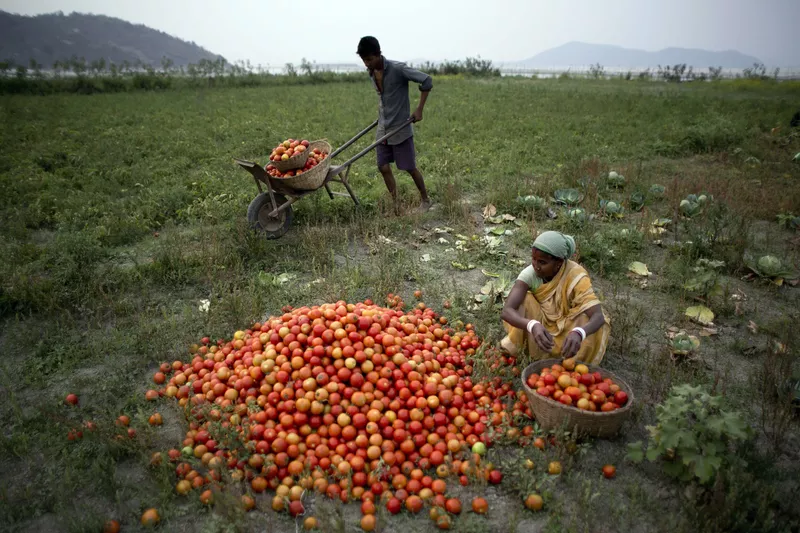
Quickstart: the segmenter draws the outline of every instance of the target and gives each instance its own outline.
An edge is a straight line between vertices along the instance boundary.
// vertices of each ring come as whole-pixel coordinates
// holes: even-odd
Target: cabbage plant
[[[629,201],[629,205],[631,210],[637,212],[644,208],[645,202],[645,198],[643,194],[639,192],[635,192],[631,194]]]
[[[567,210],[567,216],[572,220],[578,222],[585,222],[588,218],[584,209],[575,207],[577,208],[571,208]]]
[[[604,215],[613,218],[622,218],[624,215],[624,210],[622,206],[616,202],[607,200],[600,200],[600,207]]]
[[[616,188],[620,188],[624,187],[625,183],[625,178],[621,175],[614,171],[610,171],[608,175],[607,180],[608,186]]]
[[[547,200],[545,198],[534,195],[529,195],[525,196],[521,196],[517,197],[517,202],[522,205],[536,209],[542,209],[546,208],[547,204]]]
[[[584,197],[578,190],[570,188],[568,189],[560,189],[554,192],[554,201],[559,204],[569,206],[574,206],[580,203]]]
[[[745,258],[745,264],[759,277],[770,280],[776,284],[781,285],[785,279],[794,279],[796,276],[794,272],[777,257],[770,255],[765,255],[756,260],[749,256]]]
[[[664,186],[659,184],[653,184],[648,191],[648,197],[655,199],[659,199],[663,198],[665,194],[665,190],[666,190]]]

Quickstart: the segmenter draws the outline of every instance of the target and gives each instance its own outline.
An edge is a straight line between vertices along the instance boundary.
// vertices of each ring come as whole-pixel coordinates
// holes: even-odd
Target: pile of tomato
[[[284,178],[302,175],[315,167],[327,157],[327,153],[317,148],[310,151],[305,164],[300,168],[283,172],[279,171],[274,165],[269,164],[264,168],[270,176],[277,178]]]
[[[542,396],[547,397],[566,405],[575,407],[581,410],[608,412],[621,408],[628,402],[628,396],[612,378],[603,378],[599,372],[592,373],[585,364],[576,363],[574,359],[566,359],[560,364],[555,364],[548,368],[542,369],[540,373],[534,373],[529,375],[526,382],[528,386]]]
[[[228,481],[247,483],[248,491],[241,499],[248,510],[256,504],[251,494],[274,490],[272,509],[303,515],[303,491],[313,491],[343,502],[361,500],[367,530],[376,505],[385,505],[390,513],[419,512],[427,501],[437,511],[436,522],[443,527],[450,522],[438,516],[460,512],[461,502],[447,497],[448,483],[468,484],[475,477],[497,484],[503,475],[482,457],[489,445],[508,436],[521,437],[518,420],[531,412],[508,380],[472,381],[473,362],[484,351],[472,325],[455,328],[421,302],[406,313],[401,299],[392,295],[387,302],[393,307],[379,307],[369,300],[354,304],[341,301],[312,307],[284,308],[283,314],[235,333],[232,339],[213,342],[208,338],[191,347],[192,360],[162,364],[154,379],[161,389],[148,391],[149,400],[164,396],[176,399],[189,415],[190,425],[181,449],[170,450],[167,457],[175,463],[176,491],[185,494],[197,490],[205,504],[213,501],[213,487]],[[495,352],[488,364],[515,364],[514,360]],[[533,427],[526,426],[524,436],[530,436]]]

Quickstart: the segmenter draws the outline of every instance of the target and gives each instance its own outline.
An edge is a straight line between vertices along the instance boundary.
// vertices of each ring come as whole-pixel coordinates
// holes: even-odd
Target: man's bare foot
[[[431,209],[432,205],[432,202],[428,199],[426,199],[421,201],[421,203],[419,207],[419,211],[424,213]]]

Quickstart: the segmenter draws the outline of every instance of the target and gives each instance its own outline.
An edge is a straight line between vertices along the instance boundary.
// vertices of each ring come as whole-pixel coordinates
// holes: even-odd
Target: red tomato
[[[488,502],[484,498],[478,497],[472,500],[472,510],[477,514],[486,514],[488,511]]]

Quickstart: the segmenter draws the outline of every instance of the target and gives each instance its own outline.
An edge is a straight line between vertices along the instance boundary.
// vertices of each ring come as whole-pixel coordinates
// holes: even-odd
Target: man
[[[378,40],[373,36],[362,37],[358,45],[357,53],[367,68],[379,97],[379,120],[377,133],[378,138],[405,122],[410,116],[416,123],[422,120],[424,106],[432,86],[432,80],[429,75],[413,69],[403,63],[389,60],[383,57]],[[423,211],[429,209],[431,204],[427,192],[423,177],[416,165],[412,125],[410,124],[377,147],[377,164],[397,209],[397,187],[390,165],[393,161],[399,170],[408,171],[421,195],[421,207]],[[419,103],[415,111],[411,114],[408,92],[408,81],[418,82],[421,93]]]

